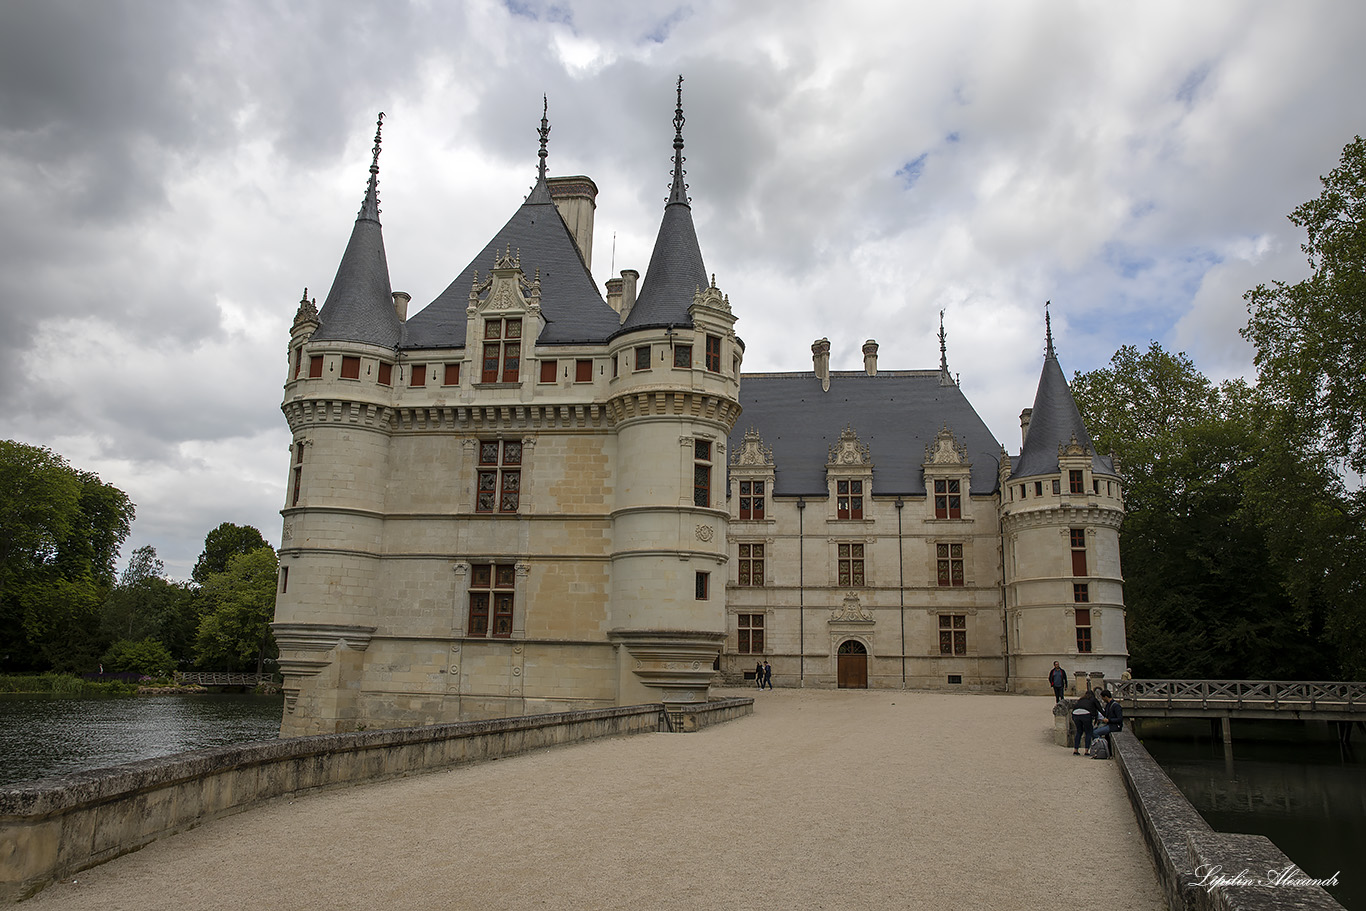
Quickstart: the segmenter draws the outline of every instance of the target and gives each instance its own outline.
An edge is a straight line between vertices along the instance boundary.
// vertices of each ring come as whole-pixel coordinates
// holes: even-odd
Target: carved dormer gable
[[[716,285],[715,273],[711,277],[710,285],[704,289],[699,288],[695,290],[693,301],[690,311],[700,309],[713,311],[730,315],[732,312],[727,295],[723,295]]]
[[[841,431],[838,441],[829,447],[829,456],[826,470],[835,469],[862,468],[871,469],[872,465],[869,446],[860,442],[852,426],[848,426]]]
[[[1088,457],[1092,455],[1091,450],[1087,447],[1079,443],[1074,433],[1067,444],[1060,443],[1058,449],[1059,457],[1080,456]]]
[[[467,311],[471,315],[480,312],[495,311],[498,317],[514,316],[524,313],[540,316],[540,277],[538,268],[530,280],[522,268],[519,250],[515,253],[508,247],[503,253],[496,256],[493,270],[488,278],[480,283],[478,272],[474,274]]]
[[[311,330],[316,328],[319,324],[318,311],[316,304],[316,298],[310,300],[306,287],[292,323],[292,332],[297,332],[303,329]]]
[[[774,465],[772,449],[765,445],[757,429],[752,427],[745,431],[739,449],[731,454],[731,463],[732,467],[773,469]]]
[[[933,466],[957,466],[970,467],[967,457],[967,447],[965,443],[959,443],[951,430],[945,424],[932,441],[926,445],[924,468],[929,469]]]

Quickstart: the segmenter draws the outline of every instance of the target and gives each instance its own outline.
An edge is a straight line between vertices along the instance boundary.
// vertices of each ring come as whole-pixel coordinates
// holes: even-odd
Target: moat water
[[[135,697],[83,698],[0,694],[0,786],[26,780],[56,776],[219,745],[278,738],[284,697],[243,694],[175,695]]]
[[[1340,746],[1328,726],[1290,722],[1234,722],[1234,741],[1227,750],[1222,742],[1211,737],[1208,724],[1171,722],[1159,727],[1150,722],[1141,723],[1137,733],[1144,745],[1209,824],[1219,832],[1265,835],[1311,878],[1326,878],[1337,872],[1339,884],[1327,889],[1349,911],[1366,911],[1366,869],[1361,866],[1362,849],[1366,846],[1366,736],[1358,729],[1349,748]],[[1254,876],[1264,876],[1267,871],[1253,870]]]

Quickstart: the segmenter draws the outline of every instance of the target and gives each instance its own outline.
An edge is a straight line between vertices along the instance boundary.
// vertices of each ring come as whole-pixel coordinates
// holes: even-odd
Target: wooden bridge
[[[1106,686],[1123,707],[1127,718],[1203,718],[1220,721],[1225,741],[1231,740],[1230,719],[1268,719],[1317,720],[1340,723],[1340,731],[1349,731],[1352,722],[1366,722],[1366,682],[1245,681],[1227,680],[1136,679],[1105,682]]]
[[[238,672],[226,672],[212,671],[210,672],[177,672],[175,678],[178,683],[189,684],[195,684],[206,687],[254,687],[261,683],[270,683],[274,677],[268,673],[261,674]]]

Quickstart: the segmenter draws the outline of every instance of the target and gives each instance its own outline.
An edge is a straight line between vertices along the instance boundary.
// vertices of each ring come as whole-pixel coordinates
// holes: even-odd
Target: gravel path
[[[1061,906],[1162,911],[1164,903],[1115,764],[1079,758],[1051,743],[1052,698],[869,691],[745,691],[757,697],[755,715],[692,734],[653,734],[574,745],[426,775],[278,801],[157,843],[46,889],[22,906],[29,909],[177,909],[558,909],[902,909],[1033,911]]]

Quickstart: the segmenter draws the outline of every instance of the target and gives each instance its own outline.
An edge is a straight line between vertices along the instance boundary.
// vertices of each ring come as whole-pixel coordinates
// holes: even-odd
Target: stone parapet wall
[[[321,735],[213,748],[0,788],[0,902],[20,901],[56,880],[138,849],[153,841],[282,796],[424,772],[569,743],[648,732],[695,730],[753,712],[753,700],[741,697],[687,706],[686,717],[669,715],[660,703],[388,730]]]
[[[1302,911],[1343,911],[1342,906],[1323,888],[1316,886],[1267,886],[1268,871],[1283,871],[1296,865],[1265,836],[1215,833],[1132,733],[1127,730],[1110,735],[1125,785],[1146,843],[1151,850],[1159,882],[1173,911],[1269,911],[1293,907]],[[1258,885],[1221,885],[1210,889],[1200,886],[1202,874],[1216,867],[1229,878],[1245,870]]]

